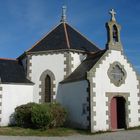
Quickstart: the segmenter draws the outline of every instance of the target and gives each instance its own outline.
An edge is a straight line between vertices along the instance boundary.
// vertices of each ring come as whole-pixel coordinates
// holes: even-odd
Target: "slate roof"
[[[70,75],[71,76],[69,76],[60,83],[65,83],[77,81],[84,80],[86,79],[87,73],[98,61],[103,55],[106,51],[107,50],[103,50],[103,51],[96,52],[96,53],[89,56],[73,71]]]
[[[20,64],[19,63],[17,60],[4,59],[0,59],[0,82],[3,83],[21,83],[34,84],[26,78],[25,72],[23,66]]]
[[[54,29],[49,33],[42,39],[38,42],[30,49],[26,52],[38,52],[42,51],[59,50],[78,50],[82,51],[91,52],[99,51],[100,49],[97,47],[77,31],[69,25],[67,23],[63,22],[62,22]]]

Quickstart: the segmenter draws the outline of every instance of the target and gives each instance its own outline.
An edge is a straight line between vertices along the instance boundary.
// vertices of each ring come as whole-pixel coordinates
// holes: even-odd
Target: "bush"
[[[53,117],[50,111],[50,109],[48,105],[49,104],[38,104],[34,106],[33,106],[31,114],[32,115],[31,118],[32,123],[33,123],[35,128],[40,128],[45,129],[49,127],[51,120],[52,122]]]
[[[37,105],[34,103],[27,103],[29,104],[22,105],[18,107],[16,107],[14,117],[15,123],[17,126],[26,127],[32,127],[33,123],[32,125],[31,116],[31,114],[33,106]]]
[[[56,103],[49,103],[41,104],[31,103],[27,103],[29,104],[18,106],[15,110],[15,120],[17,125],[22,127],[39,128],[43,129],[62,126],[64,123],[66,119],[67,115],[66,111],[60,104]]]
[[[56,127],[63,126],[64,122],[66,121],[67,113],[65,109],[58,103],[54,103],[50,104],[50,109],[52,116],[52,120],[50,124],[50,127]]]

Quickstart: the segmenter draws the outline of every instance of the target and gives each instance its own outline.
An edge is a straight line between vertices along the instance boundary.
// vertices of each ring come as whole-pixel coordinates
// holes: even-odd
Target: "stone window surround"
[[[117,97],[123,97],[124,98],[126,102],[125,107],[125,112],[126,110],[125,114],[126,112],[126,128],[130,127],[129,126],[129,122],[131,122],[131,119],[129,118],[129,114],[132,112],[130,111],[128,106],[130,105],[130,101],[127,99],[130,97],[130,93],[115,92],[106,92],[106,97],[108,98],[108,102],[107,100],[106,105],[108,109],[106,112],[107,117],[108,115],[108,120],[106,120],[106,124],[110,125],[109,126],[109,130],[112,130],[111,125],[111,120],[110,122],[111,118],[110,106],[112,98]]]
[[[40,79],[41,85],[40,83],[39,87],[41,90],[39,93],[40,96],[39,103],[43,103],[44,102],[45,94],[45,79],[47,75],[49,75],[51,79],[51,101],[55,101],[53,96],[55,95],[55,91],[54,90],[56,86],[56,84],[54,84],[55,80],[55,76],[54,75],[51,71],[47,69],[48,70],[46,70],[41,74]]]
[[[116,61],[111,64],[110,65],[110,66],[107,73],[111,83],[112,83],[116,86],[118,87],[122,85],[123,84],[125,84],[125,80],[127,76],[127,74],[124,68],[124,65],[120,64],[120,63]],[[118,65],[124,74],[124,76],[119,83],[114,80],[111,75],[111,73],[112,69],[117,65]]]

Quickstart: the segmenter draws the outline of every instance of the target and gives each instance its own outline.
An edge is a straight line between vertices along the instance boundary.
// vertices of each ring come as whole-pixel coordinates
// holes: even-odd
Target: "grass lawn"
[[[59,128],[51,129],[43,130],[31,129],[27,128],[13,127],[0,127],[0,135],[15,136],[67,136],[77,134],[91,134],[90,131],[85,130],[81,130],[68,128]]]
[[[87,130],[83,130],[68,128],[62,128],[64,127],[60,128],[50,129],[45,130],[31,129],[27,128],[13,127],[0,127],[0,135],[15,136],[64,136],[75,135],[80,134],[87,135],[91,135],[104,133],[105,132],[90,133],[91,132]],[[140,130],[140,127],[135,127],[134,128],[130,128],[127,130]]]

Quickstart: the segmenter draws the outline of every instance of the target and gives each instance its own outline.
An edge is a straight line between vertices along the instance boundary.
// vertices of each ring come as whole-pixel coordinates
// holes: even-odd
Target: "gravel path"
[[[132,130],[130,131],[123,131],[108,133],[101,134],[91,135],[76,135],[64,137],[29,137],[15,136],[17,137],[13,136],[0,136],[0,140],[140,140],[140,130]]]

